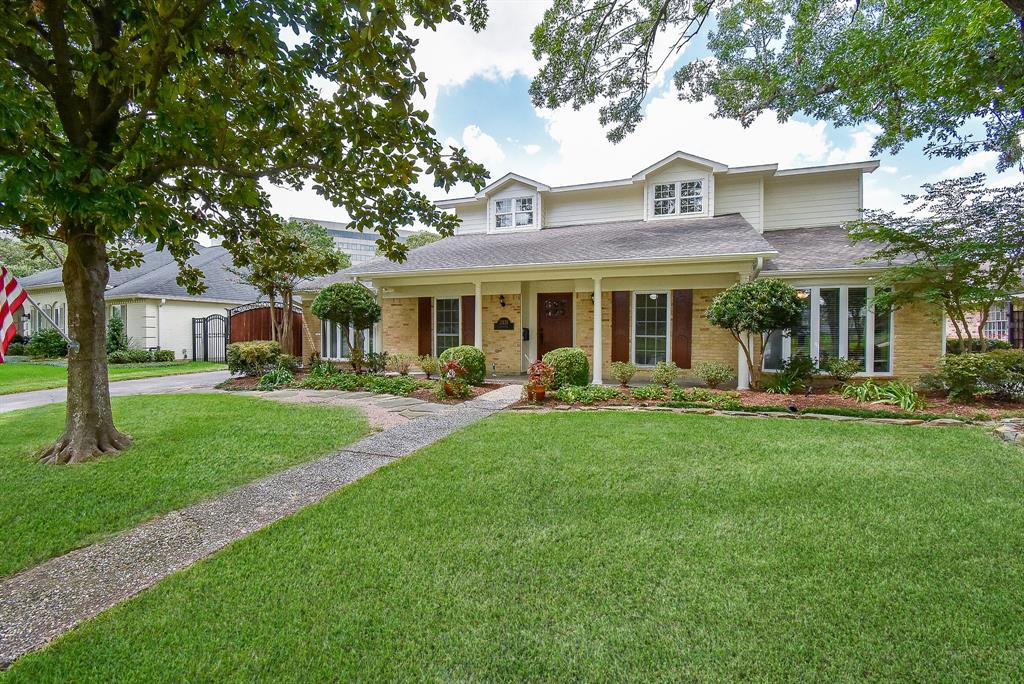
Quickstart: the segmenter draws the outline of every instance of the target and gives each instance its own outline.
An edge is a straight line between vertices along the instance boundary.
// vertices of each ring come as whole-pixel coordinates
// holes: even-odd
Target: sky
[[[476,34],[469,26],[445,25],[436,32],[420,31],[416,62],[429,80],[424,106],[440,139],[466,148],[472,159],[485,165],[492,180],[512,171],[552,186],[627,177],[678,149],[733,166],[776,163],[782,168],[868,160],[875,133],[871,126],[840,128],[806,117],[795,117],[782,124],[769,112],[745,129],[733,120],[712,119],[713,104],[680,102],[670,78],[679,65],[707,54],[701,44],[690,45],[659,78],[649,97],[643,123],[619,145],[610,143],[598,121],[597,104],[574,111],[570,106],[552,110],[534,108],[527,91],[540,65],[532,56],[530,35],[550,0],[489,0],[490,16],[486,30]],[[995,174],[996,153],[979,152],[961,160],[925,157],[918,142],[895,154],[880,154],[881,168],[865,177],[865,208],[900,210],[903,194],[917,191],[922,183],[978,172],[987,172],[991,184],[1008,184],[1024,180],[1019,171]],[[346,215],[310,189],[300,192],[268,187],[274,208],[280,215],[343,221]],[[425,180],[419,187],[432,199],[442,199],[446,195]],[[472,195],[471,187],[456,187],[449,196]]]

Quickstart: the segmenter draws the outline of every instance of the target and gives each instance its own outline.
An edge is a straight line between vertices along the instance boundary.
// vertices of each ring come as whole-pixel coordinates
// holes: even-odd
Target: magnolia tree
[[[635,129],[643,117],[649,89],[660,80],[659,72],[683,59],[673,76],[681,99],[696,102],[714,100],[714,116],[733,119],[748,127],[762,112],[774,113],[781,122],[799,114],[841,126],[870,125],[877,134],[873,153],[899,150],[910,141],[924,137],[928,154],[962,157],[981,149],[998,151],[1000,168],[1021,164],[1024,127],[1024,59],[1024,3],[1020,0],[930,0],[777,0],[555,0],[531,38],[541,69],[530,87],[535,105],[552,108],[601,102],[600,120],[616,143]],[[707,57],[692,60],[684,51],[690,41],[706,39]]]
[[[362,338],[361,331],[370,329],[381,320],[382,310],[373,293],[363,285],[356,283],[337,283],[328,286],[319,292],[312,304],[311,310],[318,318],[336,323],[348,328],[352,336],[349,348],[362,351]]]
[[[170,251],[180,266],[179,282],[195,294],[204,290],[200,271],[186,263],[202,233],[221,239],[241,267],[248,266],[245,245],[255,240],[270,244],[279,237],[266,189],[268,184],[299,189],[308,184],[347,213],[353,228],[378,231],[385,254],[402,258],[397,228],[417,222],[448,235],[458,222],[413,188],[425,177],[444,190],[461,181],[482,188],[486,172],[459,149],[442,146],[417,103],[425,93],[426,76],[417,69],[408,23],[432,30],[443,22],[485,23],[484,0],[413,2],[395,0],[355,3],[338,0],[178,0],[174,2],[11,0],[0,6],[0,227],[23,236],[50,238],[66,246],[63,281],[68,300],[68,332],[81,346],[69,356],[65,432],[41,456],[46,462],[69,463],[128,447],[131,438],[115,429],[110,408],[104,339],[107,269],[140,263],[142,254],[131,246],[146,240]]]
[[[266,295],[270,304],[272,339],[279,340],[283,354],[297,355],[302,352],[293,348],[293,309],[295,289],[303,279],[326,275],[350,266],[349,256],[337,250],[332,238],[322,226],[302,221],[293,220],[282,223],[273,241],[253,240],[241,246],[248,267],[233,270],[242,279]],[[279,298],[282,304],[279,312],[276,304]]]
[[[790,332],[801,323],[803,304],[796,290],[783,280],[768,278],[735,284],[718,295],[712,302],[705,315],[708,321],[714,325],[728,330],[743,350],[751,381],[756,383],[754,356],[755,352],[763,354],[765,339],[774,331]],[[759,347],[752,349],[751,338],[756,339]]]
[[[851,238],[873,245],[874,249],[866,259],[886,261],[890,267],[875,281],[876,305],[898,307],[917,302],[939,307],[953,324],[962,349],[974,348],[969,342],[977,337],[981,351],[987,349],[984,331],[991,306],[1024,289],[1024,184],[998,188],[986,188],[983,173],[924,185],[922,194],[905,196],[907,212],[898,216],[895,212],[868,211],[864,220],[849,225]],[[975,312],[981,315],[973,331],[970,320]]]

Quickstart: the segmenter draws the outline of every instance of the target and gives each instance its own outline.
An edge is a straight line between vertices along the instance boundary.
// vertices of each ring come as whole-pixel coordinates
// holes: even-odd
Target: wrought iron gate
[[[192,318],[193,332],[193,360],[221,362],[226,362],[226,347],[229,335],[229,326],[227,317],[216,313],[205,318]]]

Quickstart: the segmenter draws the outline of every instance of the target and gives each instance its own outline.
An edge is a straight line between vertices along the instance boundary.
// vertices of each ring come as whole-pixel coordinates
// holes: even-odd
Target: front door
[[[554,349],[565,347],[571,347],[573,343],[573,293],[540,293],[538,297],[538,358],[542,357],[545,353]]]

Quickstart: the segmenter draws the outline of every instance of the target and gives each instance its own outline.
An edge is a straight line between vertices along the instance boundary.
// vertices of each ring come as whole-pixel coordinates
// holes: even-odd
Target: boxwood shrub
[[[45,329],[37,332],[31,337],[26,347],[28,354],[37,358],[55,358],[66,357],[68,353],[68,344],[61,334],[56,329]]]
[[[439,359],[442,364],[447,361],[453,359],[459,362],[467,372],[466,379],[470,384],[479,385],[483,383],[486,372],[486,358],[482,350],[468,344],[447,349],[440,355]]]
[[[279,343],[275,341],[250,341],[248,342],[240,342],[228,345],[227,352],[228,370],[234,374],[242,374],[246,376],[261,376],[270,369],[276,366],[281,353],[281,348]]]
[[[543,355],[542,361],[554,368],[554,380],[551,389],[556,390],[564,386],[587,386],[590,382],[590,372],[588,359],[584,349],[576,347],[567,347],[552,350]]]

